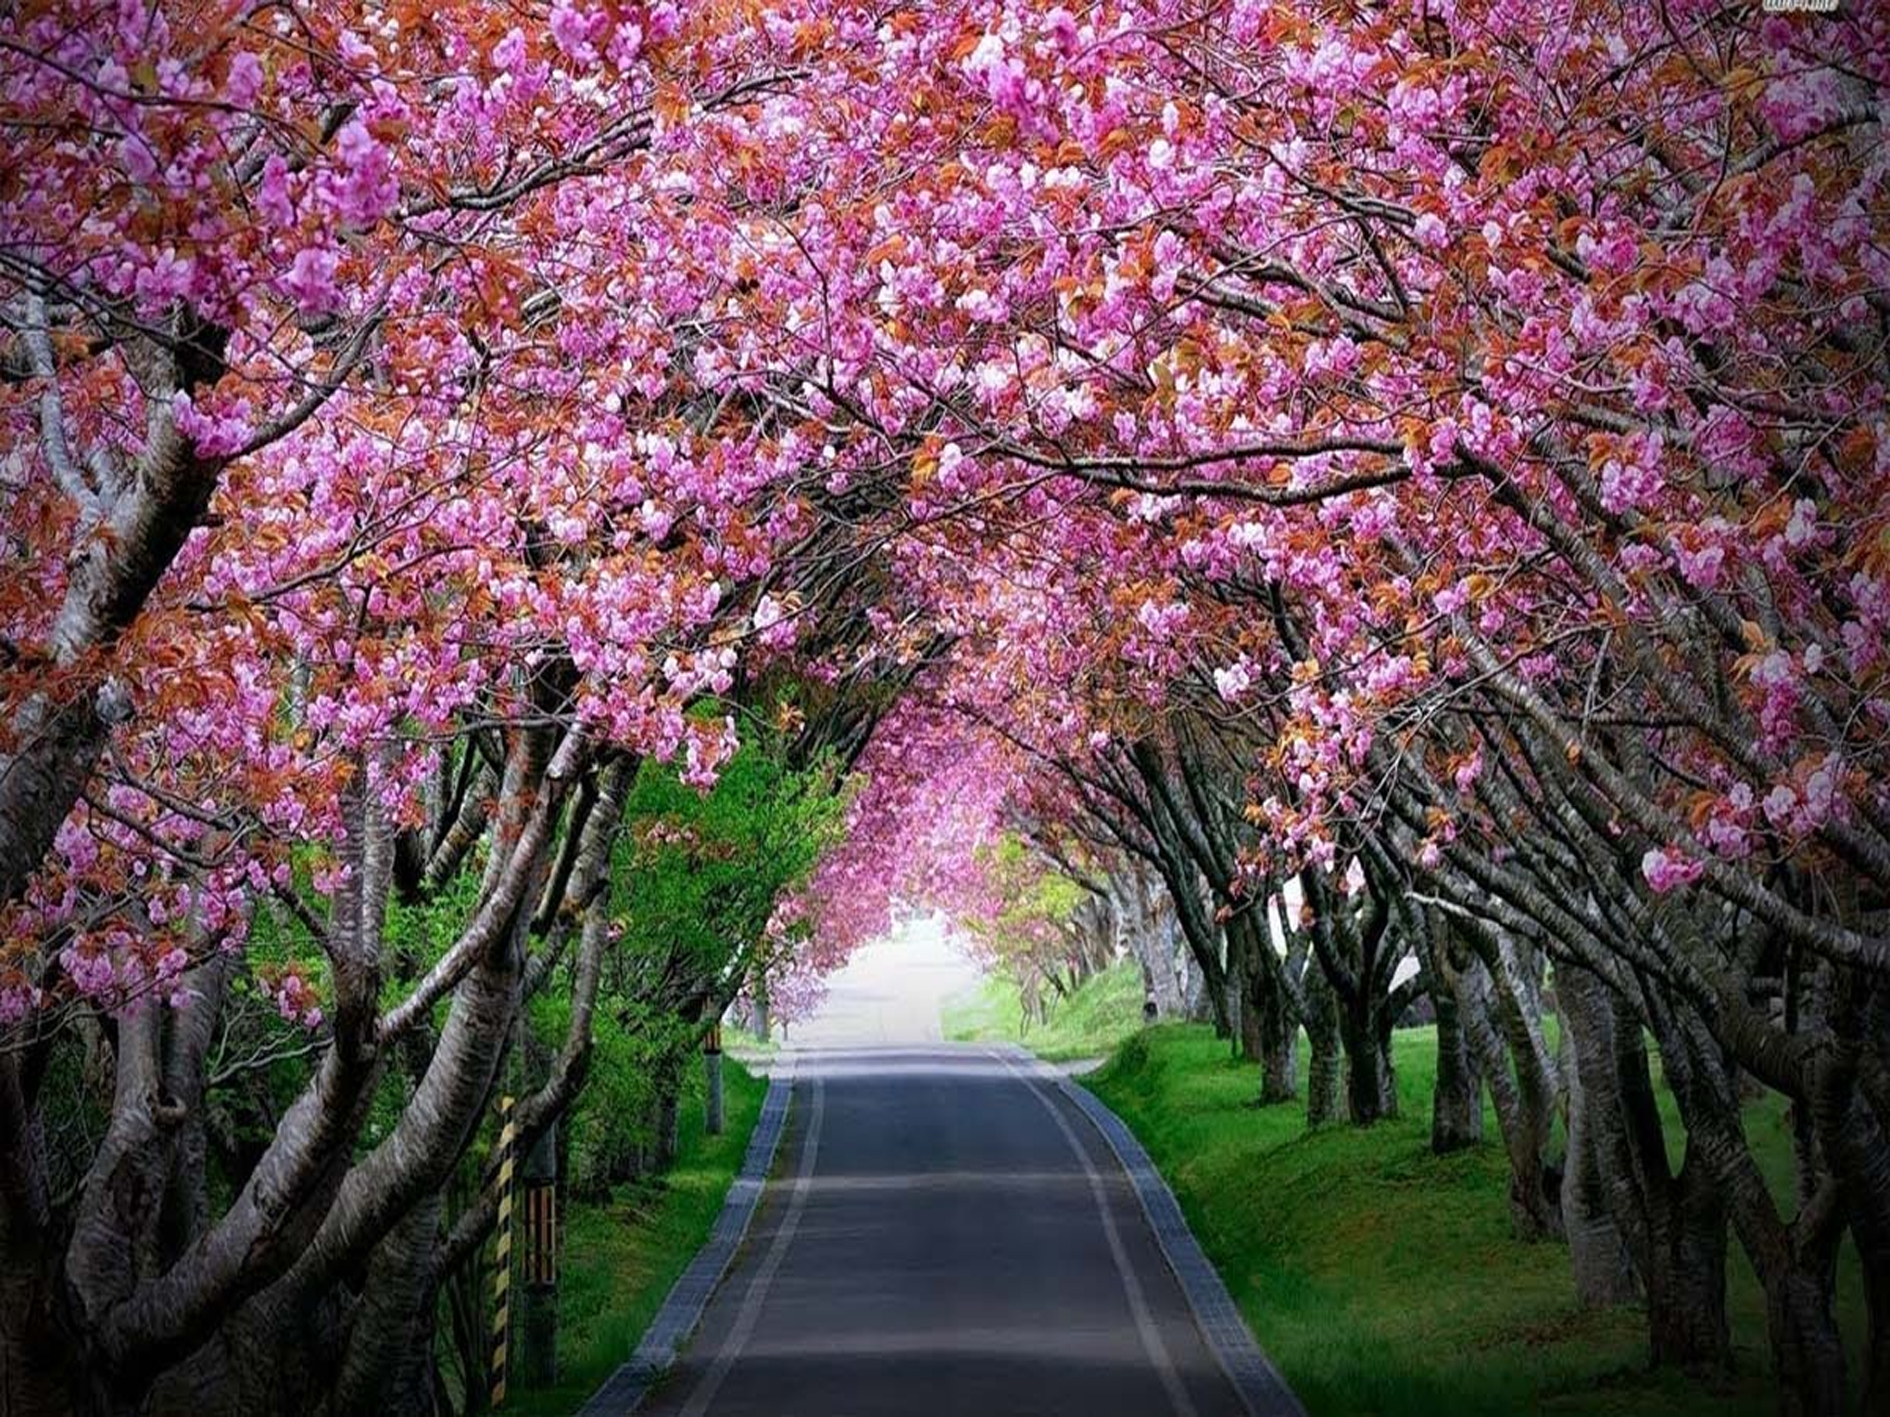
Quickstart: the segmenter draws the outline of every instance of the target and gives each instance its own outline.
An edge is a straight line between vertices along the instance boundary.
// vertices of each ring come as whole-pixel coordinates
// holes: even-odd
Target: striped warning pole
[[[503,1406],[506,1397],[510,1308],[509,1303],[513,1233],[513,1193],[516,1129],[513,1113],[515,1098],[506,1094],[499,1101],[500,1133],[498,1147],[498,1164],[494,1183],[498,1188],[498,1213],[494,1262],[493,1292],[494,1304],[491,1329],[492,1349],[490,1367],[490,1405],[494,1410]]]

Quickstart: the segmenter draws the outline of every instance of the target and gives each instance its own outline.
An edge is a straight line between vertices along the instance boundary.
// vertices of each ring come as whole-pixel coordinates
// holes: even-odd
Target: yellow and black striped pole
[[[498,1187],[498,1212],[494,1261],[493,1293],[494,1303],[491,1331],[492,1345],[490,1368],[490,1407],[499,1409],[506,1398],[510,1316],[510,1291],[513,1232],[513,1191],[516,1133],[513,1111],[515,1099],[506,1094],[499,1101],[500,1131],[494,1184]]]

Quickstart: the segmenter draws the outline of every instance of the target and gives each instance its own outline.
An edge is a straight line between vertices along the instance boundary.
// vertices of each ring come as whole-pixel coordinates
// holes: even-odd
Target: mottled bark
[[[1510,1165],[1510,1206],[1513,1231],[1520,1240],[1533,1241],[1560,1235],[1560,1171],[1547,1157],[1555,1113],[1555,1094],[1546,1072],[1540,1018],[1528,1019],[1524,1013],[1535,996],[1509,977],[1510,959],[1492,936],[1473,928],[1453,933],[1450,961],[1461,1025],[1491,1096]],[[1457,950],[1458,941],[1479,948]]]
[[[1481,1077],[1476,1058],[1466,1039],[1460,1015],[1457,972],[1450,963],[1448,917],[1439,909],[1428,912],[1420,946],[1425,967],[1435,982],[1431,991],[1436,1031],[1436,1076],[1433,1096],[1431,1146],[1434,1153],[1445,1154],[1478,1144],[1482,1138]]]
[[[725,1088],[722,1052],[718,1050],[704,1053],[705,1107],[705,1131],[707,1135],[714,1136],[721,1135],[725,1128],[724,1107]]]
[[[434,1319],[430,1278],[432,1253],[436,1247],[444,1197],[438,1192],[424,1195],[374,1248],[359,1297],[352,1303],[335,1391],[325,1407],[335,1415],[374,1412],[390,1417],[425,1417],[432,1407],[431,1369]]]
[[[1345,1093],[1348,1117],[1355,1125],[1366,1126],[1398,1116],[1395,1078],[1389,1054],[1388,1035],[1369,999],[1347,1000],[1339,1010],[1339,1027],[1345,1054]]]
[[[280,1117],[230,1203],[214,1220],[208,1214],[202,1126],[206,1054],[233,959],[211,950],[188,975],[189,1002],[162,1010],[149,1002],[121,1011],[112,1041],[112,1119],[73,1206],[70,1238],[50,1251],[35,1101],[16,1049],[0,1053],[0,1143],[7,1145],[5,1319],[0,1321],[0,1372],[9,1411],[187,1411],[198,1417],[258,1411],[360,1410],[366,1393],[381,1407],[430,1405],[431,1262],[438,1222],[414,1217],[438,1199],[483,1105],[518,1004],[523,915],[563,793],[546,744],[516,754],[503,809],[503,850],[495,850],[480,907],[448,954],[466,957],[465,971],[434,979],[452,995],[445,1023],[391,1135],[358,1160],[355,1141],[388,1049],[424,1011],[380,1015],[382,927],[395,856],[393,836],[359,773],[342,804],[349,828],[325,934],[331,982],[330,1036],[306,1087]]]
[[[1299,1028],[1295,1019],[1282,1008],[1270,1008],[1262,1017],[1262,1063],[1260,1101],[1263,1106],[1296,1100],[1298,1094],[1298,1066],[1297,1043]]]
[[[634,774],[634,763],[620,759],[603,770],[601,807],[591,817],[589,833],[594,838],[576,875],[571,905],[580,912],[581,936],[572,978],[572,1009],[566,1035],[542,1085],[519,1103],[516,1115],[521,1144],[531,1148],[556,1125],[577,1096],[587,1072],[593,1044],[592,1028],[610,929],[608,886],[609,854],[622,818],[623,803]],[[456,1222],[436,1261],[436,1284],[472,1257],[496,1221],[497,1192],[483,1191]]]
[[[1849,1230],[1861,1258],[1868,1325],[1863,1365],[1866,1412],[1890,1411],[1890,987],[1853,978],[1837,1041],[1814,1076],[1808,1100],[1814,1130],[1843,1197]]]
[[[1633,1301],[1640,1293],[1631,1257],[1607,1200],[1588,1099],[1572,1061],[1565,1071],[1567,1148],[1561,1195],[1563,1230],[1569,1246],[1577,1300],[1585,1307],[1604,1307]]]
[[[512,903],[508,928],[498,932],[453,994],[451,1006],[428,1064],[391,1135],[350,1171],[313,1242],[287,1276],[257,1305],[265,1314],[287,1315],[303,1297],[339,1280],[370,1255],[401,1259],[407,1270],[375,1292],[372,1262],[368,1292],[381,1306],[375,1328],[393,1330],[403,1325],[420,1340],[403,1348],[374,1341],[349,1350],[356,1369],[347,1378],[361,1392],[383,1387],[414,1403],[430,1402],[431,1386],[409,1366],[415,1353],[430,1354],[435,1308],[433,1297],[441,1268],[435,1256],[443,1194],[493,1094],[519,1018],[529,922],[526,904],[536,900],[550,870],[541,849],[528,861],[513,861],[518,877],[488,871],[487,887]],[[523,826],[554,809],[558,790],[548,734],[522,735],[508,764],[501,833],[523,839]],[[608,855],[607,841],[599,853],[586,853],[585,890],[596,896],[596,857]],[[418,1232],[408,1226],[413,1213],[425,1210],[432,1218]],[[589,1002],[578,1025],[588,1041]],[[589,960],[589,984],[594,995],[596,963]],[[612,813],[620,813],[621,799],[607,796]]]
[[[653,1170],[666,1171],[675,1163],[679,1145],[680,1080],[672,1063],[662,1066],[655,1088],[656,1096],[653,1123]]]
[[[1228,928],[1230,951],[1238,950],[1243,962],[1241,1009],[1244,1054],[1261,1064],[1260,1104],[1266,1105],[1294,1100],[1298,1095],[1296,1044],[1300,1021],[1283,963],[1273,944],[1264,906],[1255,906],[1231,918]]]
[[[1649,1213],[1648,1271],[1645,1276],[1651,1352],[1654,1363],[1686,1367],[1730,1368],[1731,1360],[1730,1330],[1726,1310],[1725,1262],[1728,1233],[1726,1210],[1716,1184],[1694,1157],[1689,1159],[1673,1179],[1670,1193],[1659,1197]]]
[[[1454,997],[1448,988],[1439,988],[1432,993],[1436,1022],[1436,1073],[1432,1111],[1431,1150],[1440,1155],[1478,1145],[1483,1137],[1481,1076],[1475,1059],[1465,1040]]]
[[[141,336],[125,341],[125,361],[143,389],[147,421],[137,465],[121,490],[95,507],[67,564],[66,593],[52,624],[45,656],[61,672],[51,680],[57,687],[23,700],[7,727],[8,752],[0,753],[0,905],[21,894],[91,776],[112,724],[131,710],[110,676],[109,650],[131,624],[207,508],[225,461],[201,456],[174,424],[175,394],[193,391],[221,377],[227,333],[181,313],[168,346]],[[64,437],[63,429],[48,429],[49,437]]]
[[[1253,966],[1244,941],[1237,939],[1232,929],[1226,931],[1228,970],[1227,982],[1228,1012],[1233,1022],[1238,1055],[1246,1062],[1259,1062],[1264,1051],[1258,1011],[1252,1007],[1252,992],[1250,974]]]
[[[1305,999],[1305,1023],[1309,1045],[1309,1062],[1306,1105],[1308,1126],[1317,1126],[1338,1120],[1341,1114],[1341,1089],[1343,1080],[1337,1004],[1328,981],[1317,967],[1308,967],[1303,991]]]
[[[1632,1257],[1645,1295],[1651,1359],[1657,1364],[1724,1369],[1731,1363],[1730,1332],[1725,1308],[1726,1208],[1717,1181],[1702,1162],[1691,1137],[1679,1172],[1670,1167],[1639,1019],[1602,981],[1583,969],[1569,968],[1558,972],[1557,991],[1571,1038],[1609,1208]]]
[[[1116,900],[1123,937],[1142,972],[1146,994],[1155,1002],[1157,1017],[1165,1019],[1182,1017],[1185,1009],[1182,972],[1177,966],[1176,932],[1178,928],[1165,888],[1144,863],[1136,862],[1110,878],[1108,886]]]
[[[1867,1412],[1890,1411],[1890,1132],[1881,1113],[1855,1102],[1864,1115],[1845,1129],[1849,1140],[1842,1150],[1845,1194],[1850,1198],[1850,1231],[1861,1258],[1868,1318],[1867,1348],[1864,1364]]]

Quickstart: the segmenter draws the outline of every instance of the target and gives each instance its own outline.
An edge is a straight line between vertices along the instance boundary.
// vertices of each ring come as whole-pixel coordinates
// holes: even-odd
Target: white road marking
[[[818,1074],[810,1079],[809,1117],[797,1164],[797,1170],[786,1211],[712,1365],[701,1378],[680,1417],[703,1417],[758,1323],[769,1288],[792,1243],[811,1188],[812,1175],[817,1160],[824,1110],[824,1086]]]
[[[1008,1056],[991,1054],[1019,1079],[1050,1115],[1084,1170],[1134,1322],[1147,1356],[1160,1379],[1176,1417],[1198,1417],[1197,1411],[1180,1379],[1171,1356],[1150,1311],[1140,1283],[1131,1264],[1109,1206],[1105,1183],[1061,1110],[1029,1074],[1017,1068]]]

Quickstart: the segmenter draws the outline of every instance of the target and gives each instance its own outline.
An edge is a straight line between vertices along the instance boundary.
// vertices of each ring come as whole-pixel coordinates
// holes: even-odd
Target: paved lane
[[[800,1053],[792,1117],[777,1171],[745,1247],[676,1367],[642,1410],[668,1417],[1129,1417],[1224,1417],[1245,1411],[1200,1334],[1113,1154],[1081,1113],[1014,1063],[973,1048],[937,1044],[902,1048],[837,1049]]]

